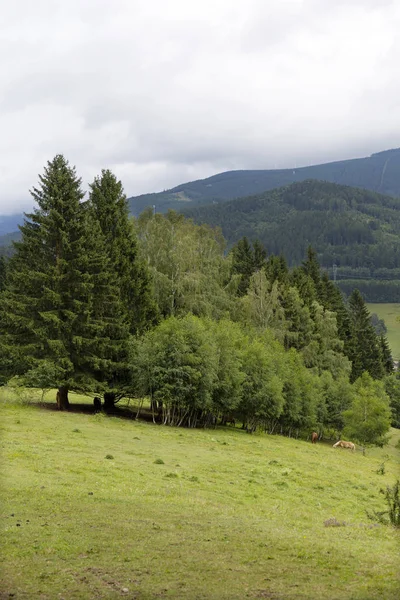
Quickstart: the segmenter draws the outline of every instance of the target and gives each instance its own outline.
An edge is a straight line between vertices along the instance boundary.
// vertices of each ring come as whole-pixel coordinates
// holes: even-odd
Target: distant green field
[[[400,321],[395,320],[398,316],[400,320],[400,303],[381,303],[379,304],[367,304],[368,310],[372,313],[376,313],[380,319],[384,319],[388,331],[387,334],[388,341],[393,354],[393,358],[399,360],[400,358]]]
[[[330,600],[397,600],[400,596],[398,560],[399,531],[367,519],[366,510],[384,510],[386,506],[380,488],[393,484],[398,476],[400,430],[394,430],[388,447],[354,452],[332,448],[332,442],[315,444],[274,435],[250,435],[235,427],[206,430],[186,430],[93,413],[88,404],[84,412],[57,412],[50,406],[27,405],[31,392],[17,402],[6,388],[0,390],[1,463],[0,516],[2,525],[0,598],[23,600],[114,600],[119,597],[133,600],[241,600],[245,599],[308,600],[315,597]],[[85,399],[71,395],[72,407]]]

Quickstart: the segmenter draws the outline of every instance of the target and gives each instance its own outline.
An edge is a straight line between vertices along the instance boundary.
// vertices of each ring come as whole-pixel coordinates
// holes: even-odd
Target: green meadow
[[[376,303],[374,304],[367,304],[367,307],[370,313],[376,313],[380,319],[384,319],[387,329],[387,337],[394,359],[400,360],[400,303]]]
[[[39,404],[29,391],[19,400],[7,388],[0,389],[1,415],[1,516],[2,526],[0,598],[55,600],[94,599],[225,599],[264,598],[282,600],[321,598],[328,600],[397,600],[400,596],[399,563],[400,531],[367,519],[366,510],[384,510],[386,506],[380,488],[393,484],[399,475],[399,430],[393,430],[389,447],[354,452],[332,448],[333,441],[312,445],[309,441],[262,434],[247,435],[238,426],[199,431],[160,426],[149,422],[91,413],[90,400],[71,395],[72,411],[55,412],[53,393],[48,393],[49,401]],[[86,411],[74,412],[76,402],[86,402]]]

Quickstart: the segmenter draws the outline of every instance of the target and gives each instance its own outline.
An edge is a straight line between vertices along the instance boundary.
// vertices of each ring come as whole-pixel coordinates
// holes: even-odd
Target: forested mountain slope
[[[365,190],[318,181],[308,180],[264,193],[219,204],[212,204],[183,211],[198,223],[206,223],[219,227],[230,245],[245,236],[252,240],[258,239],[270,254],[283,254],[289,265],[300,264],[309,245],[316,249],[321,265],[332,273],[334,263],[337,268],[337,276],[339,280],[357,279],[366,281],[370,287],[376,285],[376,280],[390,280],[400,293],[400,266],[400,200]],[[375,302],[386,299],[374,297]],[[397,297],[391,301],[398,301]]]
[[[309,179],[317,179],[339,184],[364,188],[384,194],[400,197],[400,148],[377,153],[365,158],[347,160],[299,168],[268,170],[241,170],[224,172],[205,179],[181,184],[174,188],[159,193],[147,194],[129,198],[129,204],[131,213],[137,215],[146,207],[155,205],[157,212],[165,212],[170,208],[177,210],[189,205],[199,205],[215,201],[224,201],[236,198],[257,194],[295,182],[299,182]]]
[[[365,158],[345,160],[299,168],[264,170],[240,170],[224,172],[205,179],[183,183],[169,190],[132,197],[128,199],[130,212],[137,217],[147,206],[155,206],[156,211],[163,213],[170,209],[179,210],[212,202],[222,202],[236,198],[257,194],[295,182],[299,182],[309,179],[315,179],[372,190],[384,194],[400,197],[400,148],[380,152]],[[17,224],[22,224],[24,219],[22,215],[0,216],[0,243],[4,234],[17,231]]]

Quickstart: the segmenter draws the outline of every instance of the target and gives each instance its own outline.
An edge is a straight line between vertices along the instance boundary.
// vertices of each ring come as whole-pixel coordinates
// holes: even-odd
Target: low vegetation
[[[123,595],[133,598],[309,598],[310,590],[332,600],[394,598],[396,585],[393,551],[398,531],[367,519],[366,511],[382,516],[385,506],[379,488],[394,489],[394,460],[398,455],[398,429],[390,439],[390,426],[400,428],[400,376],[395,370],[383,323],[372,319],[361,293],[355,288],[346,302],[337,287],[321,269],[316,251],[310,246],[300,267],[289,268],[282,256],[268,255],[262,244],[242,238],[227,255],[220,230],[198,225],[172,211],[165,216],[146,211],[132,223],[121,182],[107,169],[94,179],[87,199],[76,171],[61,154],[48,163],[32,193],[37,206],[21,228],[22,238],[10,260],[0,259],[0,392],[3,416],[4,580],[5,598],[113,598]],[[343,449],[359,444],[358,453],[331,447],[341,437]],[[329,443],[310,444],[310,434]]]
[[[1,474],[2,561],[1,586],[3,597],[77,600],[84,598],[113,599],[121,597],[140,600],[156,598],[215,599],[272,598],[278,600],[296,600],[314,595],[332,600],[397,600],[399,591],[398,550],[398,530],[367,519],[366,511],[384,511],[386,507],[380,488],[394,485],[398,472],[398,430],[392,430],[391,442],[385,449],[373,448],[366,453],[332,449],[332,442],[313,444],[309,441],[262,434],[250,436],[232,426],[210,430],[179,429],[91,413],[90,399],[74,397],[73,406],[83,402],[80,412],[55,412],[54,391],[46,395],[54,404],[29,405],[32,393],[21,404],[4,387],[1,393]],[[376,472],[384,460],[385,476]]]

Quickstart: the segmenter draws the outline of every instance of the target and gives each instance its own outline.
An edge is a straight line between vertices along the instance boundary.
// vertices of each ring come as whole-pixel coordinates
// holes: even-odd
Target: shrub
[[[384,511],[374,511],[371,513],[367,512],[368,519],[377,520],[381,523],[386,525],[390,524],[396,528],[400,528],[400,480],[397,480],[393,487],[387,486],[386,490],[381,488],[380,493],[384,494],[388,506],[388,510]]]

